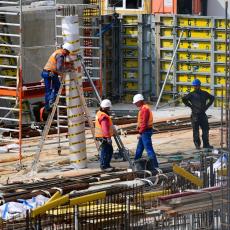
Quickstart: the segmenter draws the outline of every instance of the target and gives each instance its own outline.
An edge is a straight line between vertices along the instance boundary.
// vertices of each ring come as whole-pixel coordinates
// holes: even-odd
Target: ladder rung
[[[19,130],[15,129],[5,128],[1,128],[0,126],[0,131],[8,131],[19,132]]]
[[[90,57],[86,56],[82,58],[85,59],[94,59],[92,60],[96,59],[94,60],[100,60],[100,57]]]
[[[13,26],[20,26],[20,24],[14,23],[10,23],[0,22],[0,25]]]
[[[61,116],[63,115],[59,116],[59,118],[68,118],[68,116]]]
[[[4,33],[0,33],[0,36],[5,36],[16,37],[20,37],[22,35],[18,34],[14,34]]]
[[[0,1],[0,4],[4,4],[13,5],[19,5],[19,2],[17,0],[16,2],[10,1]]]
[[[59,105],[57,106],[60,108],[67,108],[67,106]]]
[[[3,15],[19,15],[19,12],[10,12],[0,11],[0,14]]]
[[[19,109],[18,108],[6,107],[0,107],[0,110],[8,110],[15,111],[19,111]]]
[[[91,77],[92,80],[102,80],[98,77]],[[85,80],[89,80],[88,79],[87,77],[84,77],[81,79]],[[87,82],[88,81],[86,81],[86,82]]]
[[[91,70],[100,70],[100,67],[86,67],[86,69]]]
[[[87,46],[89,47],[82,46],[79,48],[84,49],[98,49],[99,51],[100,47],[91,47]]]
[[[0,85],[0,90],[3,89],[16,90],[18,89],[16,87],[12,87],[4,86]]]
[[[19,48],[20,48],[20,45],[16,45],[8,44],[0,44],[0,46],[6,47]]]
[[[95,37],[91,36],[93,37],[80,36],[80,39],[100,39],[100,37]]]
[[[0,67],[5,68],[17,69],[17,66],[12,66],[14,65],[10,66],[12,65],[0,65]]]
[[[95,26],[79,26],[79,28],[84,29],[99,29],[101,27]]]
[[[0,57],[14,58],[18,58],[20,56],[15,55],[3,54],[0,53]]]
[[[68,128],[68,126],[60,125],[57,127],[62,128]]]
[[[12,76],[4,75],[0,75],[0,78],[11,79],[17,80],[16,76]]]
[[[19,120],[20,119],[10,118],[4,117],[0,117],[0,121],[3,120],[9,121],[13,121],[18,122]]]
[[[14,97],[7,97],[3,96],[5,97],[1,96],[0,95],[0,99],[5,100],[11,100],[15,101],[17,99]]]

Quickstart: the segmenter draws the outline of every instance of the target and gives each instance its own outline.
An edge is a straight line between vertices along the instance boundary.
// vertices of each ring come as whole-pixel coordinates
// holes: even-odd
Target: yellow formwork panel
[[[161,36],[170,37],[174,36],[173,35],[173,30],[170,28],[161,28]]]
[[[123,101],[126,102],[132,102],[134,94],[127,94],[123,96]]]
[[[124,38],[123,43],[124,45],[131,46],[137,46],[138,42],[137,38]]]
[[[163,94],[162,97],[162,101],[167,101],[165,102],[172,100],[173,98],[174,97],[170,94]]]
[[[2,75],[11,76],[15,76],[15,78],[17,74],[17,70],[15,69],[3,69],[5,70],[0,70],[0,74]]]
[[[225,87],[226,80],[225,82],[225,77],[217,77],[216,75],[215,80],[215,84],[216,84],[224,85]]]
[[[188,17],[190,18],[178,18],[177,21],[179,26],[190,27],[190,26],[193,27],[210,27],[212,26],[211,19],[199,18],[192,18]]]
[[[128,16],[124,16],[123,19],[123,23],[126,24],[134,24],[138,23],[138,17],[134,15],[126,15]]]
[[[168,26],[173,26],[173,17],[161,17],[161,23],[163,23],[163,25]]]
[[[210,84],[211,80],[210,76],[196,75],[197,76],[193,75],[179,74],[177,76],[177,82],[192,83],[192,81],[196,78],[198,78],[201,82],[203,84]]]
[[[3,65],[11,65],[11,61],[10,58],[0,58],[0,64]]]
[[[220,88],[216,89],[215,90],[215,96],[220,97],[222,96],[222,89]],[[223,96],[227,95],[226,94],[226,90],[223,90]]]
[[[12,51],[10,47],[4,47],[0,46],[1,54],[12,54]]]
[[[226,48],[225,43],[221,42],[220,42],[216,42],[215,45],[215,51],[225,51],[225,46]]]
[[[173,85],[169,84],[166,84],[164,90],[165,91],[173,91]]]
[[[185,32],[184,30],[183,37],[184,38],[193,38],[206,39],[210,39],[211,37],[211,31],[205,30],[198,31],[196,30],[186,30]],[[178,30],[177,35],[179,37],[181,33],[181,30]]]
[[[225,29],[225,19],[216,19],[216,23],[215,27],[221,29]],[[230,20],[228,23],[228,27],[230,27]]]
[[[162,59],[166,59],[171,60],[173,55],[173,52],[171,51],[161,51],[161,57]]]
[[[222,101],[221,99],[217,98],[215,98],[214,105],[216,107],[221,107],[223,103],[223,106],[225,108],[226,108],[226,104],[223,102]]]
[[[223,65],[215,65],[215,73],[223,73],[224,75],[225,71],[225,66]]]
[[[169,74],[167,81],[168,82],[170,82],[173,78],[173,74]],[[161,80],[164,81],[166,76],[166,73],[164,74],[165,73],[161,74]]]
[[[224,54],[215,54],[215,62],[225,63],[226,59],[226,55]]]
[[[124,84],[124,88],[127,89],[134,90],[138,90],[138,84],[136,83],[130,82],[128,82]]]
[[[138,72],[128,71],[124,71],[124,78],[127,79],[137,79],[138,77]]]
[[[136,60],[124,60],[123,65],[125,66],[123,67],[132,68],[137,68],[138,66],[138,61]]]
[[[166,71],[169,69],[170,65],[170,63],[168,62],[161,62],[161,70]],[[171,71],[173,71],[173,65],[171,68]]]
[[[192,41],[181,41],[179,45],[179,49],[187,49],[202,50],[211,50],[211,44],[210,42],[206,42]]]
[[[138,50],[134,49],[125,49],[123,50],[124,56],[125,57],[138,57]]]
[[[215,38],[218,39],[225,40],[226,36],[224,31],[215,31]]]
[[[162,39],[164,40],[161,40],[161,48],[173,48],[173,40],[166,39]]]
[[[129,27],[125,28],[123,32],[124,32],[125,35],[138,35],[138,28],[136,27]]]
[[[184,92],[184,93],[192,91],[193,87],[192,89],[192,86],[184,85],[178,85],[177,87],[177,91],[180,92]]]
[[[210,65],[194,64],[183,63],[179,63],[177,66],[177,70],[180,71],[190,71],[200,73],[207,72],[211,72],[211,70]]]
[[[188,60],[192,61],[194,60],[198,61],[196,60],[203,61],[211,61],[211,57],[210,53],[198,53],[182,52],[178,52],[177,56],[178,58],[178,60]]]

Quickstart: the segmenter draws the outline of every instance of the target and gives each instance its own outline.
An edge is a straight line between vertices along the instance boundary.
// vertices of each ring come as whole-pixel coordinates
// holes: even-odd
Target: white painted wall
[[[224,17],[225,15],[225,0],[208,0],[208,4],[207,15],[210,16],[217,16]],[[228,13],[230,17],[230,0],[228,0],[229,7],[228,8]]]

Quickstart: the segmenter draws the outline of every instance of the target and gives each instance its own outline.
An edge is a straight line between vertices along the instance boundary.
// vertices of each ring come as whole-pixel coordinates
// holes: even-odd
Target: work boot
[[[209,145],[204,145],[203,148],[212,149],[213,149],[213,146],[212,146],[208,144]]]
[[[196,144],[195,143],[195,147],[198,151],[199,150],[201,149],[200,145]]]

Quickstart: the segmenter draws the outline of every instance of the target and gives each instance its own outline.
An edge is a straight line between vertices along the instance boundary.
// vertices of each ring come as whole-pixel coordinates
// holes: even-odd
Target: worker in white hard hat
[[[100,108],[96,115],[95,122],[95,136],[97,140],[101,142],[100,151],[100,168],[105,171],[110,171],[113,169],[110,164],[112,157],[113,152],[112,139],[111,139],[113,135],[113,124],[109,113],[110,109],[112,106],[111,101],[107,99],[104,99],[100,104]]]
[[[134,104],[139,108],[137,125],[137,129],[139,133],[138,139],[138,143],[135,156],[135,160],[141,159],[144,148],[148,154],[149,162],[151,169],[157,169],[158,171],[158,160],[157,160],[155,152],[152,145],[152,141],[151,137],[153,133],[153,128],[152,130],[153,122],[153,115],[151,110],[149,106],[144,102],[144,98],[142,94],[136,94],[133,98],[133,104]]]
[[[62,48],[58,49],[55,51],[53,53],[49,58],[41,74],[42,78],[44,79],[45,87],[45,110],[49,112],[56,98],[60,85],[59,76],[62,76],[63,73],[72,69],[73,65],[71,63],[67,62],[66,63],[66,58],[73,50],[73,45],[69,44],[70,43],[65,43]]]

